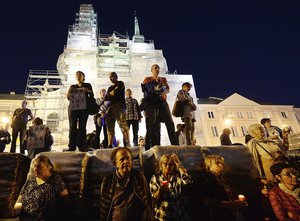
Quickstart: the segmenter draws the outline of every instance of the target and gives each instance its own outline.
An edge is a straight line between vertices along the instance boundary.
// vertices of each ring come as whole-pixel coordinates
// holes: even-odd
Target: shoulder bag
[[[99,111],[100,106],[96,103],[96,99],[93,97],[89,97],[88,95],[87,100],[87,107],[89,115],[94,115],[98,113]]]
[[[174,104],[173,107],[172,111],[172,115],[175,117],[183,117],[184,112],[184,108],[186,104],[186,102],[182,102],[177,99]]]

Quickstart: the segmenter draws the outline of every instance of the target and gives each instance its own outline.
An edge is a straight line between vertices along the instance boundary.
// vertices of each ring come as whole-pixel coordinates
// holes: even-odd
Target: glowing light
[[[241,201],[245,201],[246,199],[244,195],[240,194],[239,196],[238,194],[238,199]]]
[[[231,125],[232,121],[231,119],[225,119],[224,122],[225,125]]]
[[[5,124],[9,123],[9,118],[7,117],[2,117],[1,119],[1,123],[4,123]]]

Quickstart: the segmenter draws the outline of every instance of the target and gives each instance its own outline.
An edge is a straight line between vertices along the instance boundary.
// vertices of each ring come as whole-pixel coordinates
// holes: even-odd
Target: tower
[[[138,19],[135,15],[134,20],[134,34],[131,40],[129,35],[123,35],[117,32],[110,34],[104,34],[100,33],[97,25],[97,16],[91,4],[81,4],[79,11],[76,15],[75,23],[69,27],[67,37],[67,42],[61,55],[59,55],[57,63],[57,71],[37,71],[31,70],[28,79],[25,95],[27,99],[32,100],[32,108],[35,112],[35,116],[41,117],[48,126],[50,124],[55,144],[62,145],[66,145],[68,141],[69,122],[68,121],[68,101],[66,97],[67,91],[71,84],[75,84],[76,80],[75,73],[80,70],[84,72],[86,77],[86,82],[91,83],[95,97],[98,97],[99,90],[103,88],[107,89],[111,84],[108,76],[111,71],[117,72],[119,79],[123,81],[126,87],[131,89],[135,98],[140,101],[143,95],[141,89],[141,84],[146,75],[150,75],[150,69],[153,64],[160,65],[161,75],[167,77],[171,90],[168,96],[168,101],[172,109],[178,89],[181,89],[181,84],[186,81],[193,83],[192,75],[181,75],[169,73],[167,63],[162,50],[155,49],[154,41],[145,39],[141,34]],[[95,128],[92,115],[90,116],[87,125],[87,133],[92,132]],[[168,143],[168,138],[163,125],[162,128],[162,144]],[[140,128],[140,134],[145,136],[145,123],[143,119]],[[122,136],[120,131],[116,128],[116,137]],[[195,95],[195,91],[193,88],[191,93]]]

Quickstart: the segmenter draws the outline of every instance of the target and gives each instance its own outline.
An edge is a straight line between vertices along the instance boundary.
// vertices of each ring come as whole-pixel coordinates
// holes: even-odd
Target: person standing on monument
[[[99,149],[100,147],[100,136],[101,130],[103,127],[103,134],[104,138],[102,144],[103,144],[103,148],[107,148],[108,142],[107,133],[106,122],[105,124],[106,118],[106,112],[108,108],[109,104],[109,101],[105,101],[106,91],[106,89],[102,88],[99,93],[100,97],[96,99],[97,104],[100,105],[99,112],[98,114],[94,115],[94,121],[96,129],[95,140],[94,147],[95,149]]]
[[[185,131],[184,131],[186,139],[186,145],[192,145],[194,140],[194,133],[195,129],[194,122],[196,121],[195,118],[195,110],[197,109],[196,105],[195,105],[192,97],[189,93],[190,89],[191,91],[192,84],[188,83],[190,82],[186,82],[182,84],[182,88],[177,94],[177,99],[180,101],[185,103],[184,108],[183,116],[182,117],[182,121],[184,122],[185,126]]]
[[[20,153],[24,154],[25,152],[24,148],[23,150],[21,143],[22,144],[27,126],[28,121],[30,121],[34,119],[34,117],[30,109],[27,108],[27,101],[25,100],[23,100],[21,104],[21,108],[17,108],[14,112],[13,114],[11,128],[12,126],[12,139],[10,152],[13,153],[17,152],[16,151],[16,143],[19,133],[20,147]]]
[[[155,64],[151,67],[152,76],[145,78],[142,84],[142,89],[144,93],[144,98],[145,106],[147,106],[144,111],[147,117],[146,122],[146,127],[148,134],[150,131],[151,143],[152,146],[156,145],[160,145],[160,135],[154,134],[160,131],[158,127],[158,122],[164,122],[166,126],[170,142],[173,145],[178,145],[178,141],[176,136],[174,123],[171,114],[169,106],[166,99],[168,94],[170,90],[169,86],[165,77],[159,77],[160,69],[159,65]]]
[[[126,121],[125,106],[125,86],[123,81],[118,81],[118,76],[116,72],[111,72],[109,75],[110,80],[113,84],[108,88],[107,93],[105,97],[105,100],[110,102],[109,108],[108,108],[106,117],[106,121],[108,137],[108,147],[110,148],[112,147],[115,134],[115,122],[117,121],[120,128],[123,134],[124,145],[125,147],[129,147],[130,146],[130,142],[129,129]]]
[[[93,91],[92,87],[90,83],[85,83],[85,74],[81,71],[77,71],[76,74],[77,84],[71,85],[68,91],[67,95],[67,99],[70,101],[69,106],[68,115],[69,113],[69,124],[70,128],[69,133],[69,147],[68,151],[75,151],[77,145],[80,151],[85,151],[86,147],[86,128],[87,120],[89,115],[87,107],[87,97],[94,97]],[[76,141],[78,138],[78,144]],[[78,124],[78,129],[77,127]]]
[[[138,140],[139,122],[140,122],[142,117],[138,102],[135,98],[132,97],[132,93],[131,89],[127,89],[125,93],[126,95],[125,103],[126,105],[126,119],[129,129],[132,124],[133,136],[133,144],[134,146],[138,146]]]

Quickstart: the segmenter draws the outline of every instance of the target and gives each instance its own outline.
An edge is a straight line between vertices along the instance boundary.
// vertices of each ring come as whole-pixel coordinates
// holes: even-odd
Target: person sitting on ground
[[[113,150],[110,157],[113,164],[116,168],[114,172],[107,175],[103,178],[100,190],[100,220],[104,221],[126,220],[131,221],[137,220],[150,221],[153,217],[151,200],[146,179],[143,172],[132,168],[132,153],[128,147],[118,147]]]
[[[188,174],[186,169],[184,168],[176,154],[170,154],[165,154],[161,157],[160,162],[160,170],[158,175],[153,175],[150,182],[150,190],[154,203],[155,220],[161,221],[168,220],[189,220],[185,211],[182,199],[182,187],[187,184],[192,183],[192,179]]]
[[[236,220],[236,212],[241,209],[248,205],[245,200],[238,200],[229,184],[222,174],[224,169],[224,157],[217,155],[207,155],[204,160],[205,171],[200,174],[201,186],[201,198],[205,206],[209,208],[210,214],[203,214],[210,216],[210,220],[219,221],[232,221]]]
[[[33,120],[32,124],[29,128],[25,133],[24,142],[23,140],[22,146],[25,150],[26,148],[28,152],[28,158],[33,159],[38,153],[51,151],[51,146],[53,143],[53,138],[50,130],[47,126],[43,125],[43,121],[41,118],[37,117]]]
[[[29,177],[23,186],[17,201],[14,207],[16,211],[20,216],[21,220],[54,220],[54,215],[62,215],[61,213],[67,212],[62,209],[65,204],[65,200],[68,198],[68,191],[64,182],[59,174],[55,173],[53,165],[48,157],[44,156],[39,156],[32,161],[34,175]]]
[[[9,131],[8,133],[8,129],[9,125],[8,124],[4,124],[6,125],[0,127],[0,152],[4,152],[6,145],[7,143],[8,145],[11,141],[11,137]]]
[[[284,157],[286,154],[275,142],[267,138],[265,138],[265,131],[262,125],[260,124],[253,124],[249,126],[248,130],[250,134],[253,138],[248,142],[247,146],[252,154],[253,154],[253,157],[256,167],[257,168],[261,178],[265,178],[270,181],[275,182],[275,178],[274,177],[270,171],[270,167],[274,162],[275,158],[279,158],[279,156],[280,156]]]
[[[287,220],[292,221],[300,221],[300,193],[299,176],[299,172],[293,166],[286,162],[279,162],[281,163],[276,163],[272,165],[270,169],[272,173],[275,177],[279,185],[274,187],[269,191],[269,199],[272,206],[274,212],[279,221]]]
[[[221,146],[222,145],[232,145],[232,143],[230,138],[231,130],[229,128],[225,128],[224,127],[223,132],[220,137]]]

